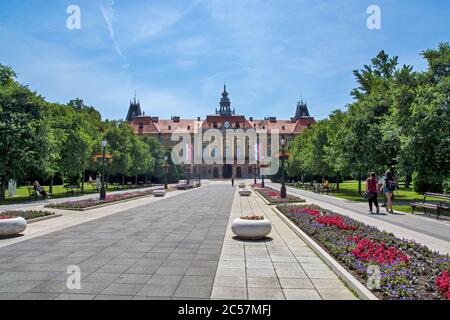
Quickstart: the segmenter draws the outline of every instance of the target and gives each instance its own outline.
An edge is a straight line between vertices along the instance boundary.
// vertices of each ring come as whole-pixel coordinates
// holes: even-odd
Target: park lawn
[[[30,201],[28,191],[26,186],[17,187],[17,191],[16,196],[12,197],[8,197],[6,192],[6,198],[7,199],[0,201],[0,205],[6,205],[27,202],[25,201]],[[52,199],[57,198],[63,198],[67,197],[66,189],[61,185],[54,185],[53,188]],[[85,190],[84,194],[88,194],[92,193],[90,185],[85,185]],[[46,185],[48,186],[43,186],[48,193],[49,187],[50,186]],[[112,189],[111,187],[107,189]]]
[[[393,209],[403,212],[411,213],[411,209],[410,202],[416,199],[423,200],[423,195],[416,192],[411,188],[406,188],[401,184],[399,189],[394,192],[394,196]],[[336,192],[335,185],[333,185],[334,191],[330,195],[349,200],[361,202],[366,202],[362,195],[358,193],[358,181],[354,180],[349,180],[339,184],[340,190]],[[365,181],[362,181],[362,191],[365,192]],[[379,202],[382,203],[383,201],[383,196],[379,197]],[[439,200],[430,197],[429,199],[427,196],[427,200]]]

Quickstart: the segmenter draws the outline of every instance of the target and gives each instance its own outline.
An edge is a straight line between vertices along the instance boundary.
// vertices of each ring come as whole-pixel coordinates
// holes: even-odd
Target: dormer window
[[[139,129],[142,130],[144,129],[144,124],[142,123],[139,124]]]
[[[172,130],[170,125],[169,124],[168,129],[169,131]]]
[[[282,130],[284,131],[285,130],[285,126],[282,126]]]
[[[190,130],[190,125],[188,125],[187,128],[187,130]]]

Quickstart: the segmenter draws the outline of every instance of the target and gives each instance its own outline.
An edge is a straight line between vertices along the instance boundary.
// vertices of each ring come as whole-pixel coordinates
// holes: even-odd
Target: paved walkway
[[[397,237],[411,239],[428,246],[431,249],[444,253],[450,253],[450,223],[447,221],[439,220],[412,214],[404,213],[381,215],[368,215],[368,203],[362,203],[315,193],[290,187],[286,187],[289,194],[300,196],[310,203],[314,203],[324,208],[332,210],[349,216],[362,222],[379,227],[381,229],[394,233]],[[271,183],[267,183],[267,185],[279,188],[280,184]]]
[[[315,254],[254,192],[251,197],[240,197],[236,191],[227,231],[225,237],[211,298],[216,299],[239,299],[264,300],[291,299],[298,300],[345,299],[357,299],[344,285],[325,263],[320,260]],[[273,228],[269,239],[264,241],[242,241],[234,237],[231,228],[231,221],[242,215],[263,215],[271,221]]]
[[[158,198],[151,195],[142,198],[134,199],[129,201],[121,202],[103,207],[87,211],[64,210],[44,207],[45,203],[41,203],[38,207],[34,204],[30,207],[23,207],[22,210],[41,210],[53,212],[58,215],[62,213],[62,216],[55,217],[42,221],[30,224],[28,224],[26,231],[22,234],[16,237],[2,238],[0,236],[0,248],[16,243],[31,239],[57,231],[61,230],[104,217],[137,207],[148,206],[155,202],[175,196],[182,191],[171,191],[166,194],[165,198]]]
[[[235,190],[228,184],[211,184],[198,189],[179,193],[175,196],[164,198],[160,201],[124,210],[113,214],[0,248],[0,299],[185,299],[209,299],[220,256]],[[69,265],[78,265],[81,269],[81,290],[67,290],[66,281],[69,276],[66,272]],[[94,212],[88,211],[77,214],[89,215]]]

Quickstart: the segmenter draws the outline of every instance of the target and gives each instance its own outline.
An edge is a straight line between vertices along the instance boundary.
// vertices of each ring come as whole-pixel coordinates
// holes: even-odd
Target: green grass
[[[393,208],[398,211],[403,212],[411,213],[411,209],[410,202],[416,199],[423,200],[423,195],[415,192],[412,188],[406,188],[401,184],[399,189],[394,192]],[[358,193],[358,181],[354,180],[349,180],[339,184],[339,191],[336,190],[336,185],[332,184],[333,189],[333,193],[328,194],[336,197],[359,202],[367,202],[367,200],[363,198],[362,194]],[[363,193],[365,190],[365,181],[362,181],[361,187]],[[379,203],[382,204],[384,199],[382,194],[378,199]],[[427,200],[440,200],[432,197],[427,197]],[[416,211],[421,212],[421,209],[416,209]],[[442,213],[442,215],[448,215],[448,213]]]
[[[6,192],[6,199],[1,201],[0,200],[0,205],[5,205],[21,203],[29,201],[31,202],[29,198],[29,194],[26,186],[17,187],[17,191],[16,196],[12,197],[8,197]],[[67,197],[66,189],[61,185],[54,185],[53,188],[52,199],[57,198],[63,198]],[[84,194],[92,194],[92,189],[89,185],[85,185],[85,190]],[[49,190],[49,186],[43,186],[46,192],[50,191]],[[115,191],[115,189],[111,186],[107,189],[110,191]],[[80,196],[81,194],[75,194]],[[38,198],[41,199],[43,198]]]

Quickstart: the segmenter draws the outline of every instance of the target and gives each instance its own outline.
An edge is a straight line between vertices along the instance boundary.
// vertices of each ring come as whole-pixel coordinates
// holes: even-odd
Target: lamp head
[[[107,140],[108,139],[104,138],[101,143],[102,145],[102,147],[106,147],[107,145]]]

